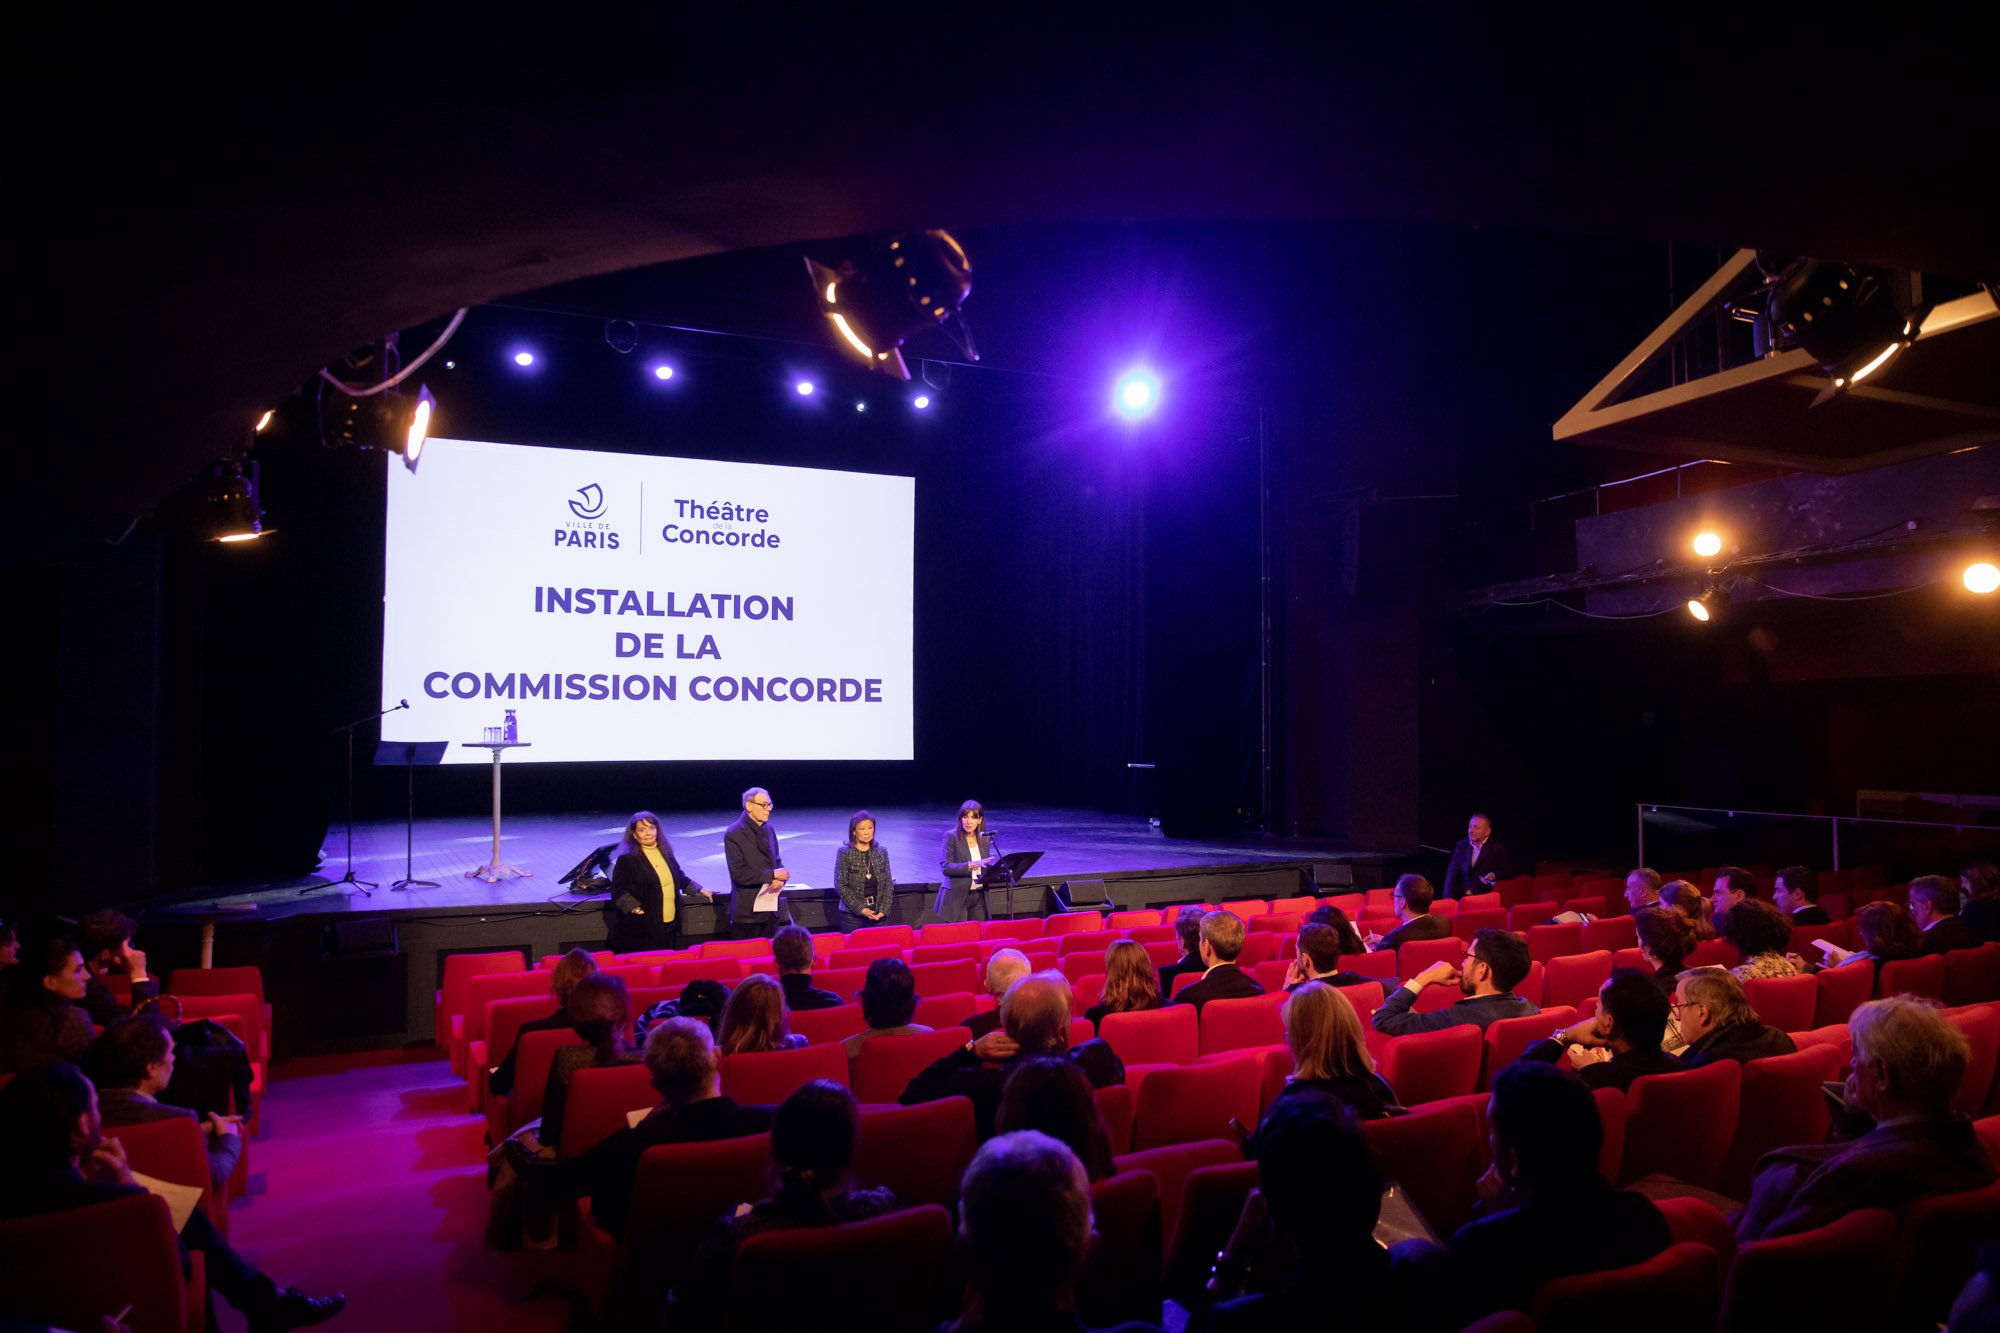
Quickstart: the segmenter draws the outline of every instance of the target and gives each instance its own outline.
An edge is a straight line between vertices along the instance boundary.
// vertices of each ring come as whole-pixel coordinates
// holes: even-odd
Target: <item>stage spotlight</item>
[[[612,349],[621,354],[628,354],[636,348],[638,341],[636,326],[628,320],[608,320],[605,326],[605,340]]]
[[[1726,602],[1726,594],[1720,589],[1711,587],[1699,597],[1688,601],[1686,605],[1689,612],[1698,622],[1710,622],[1718,608]]]
[[[1114,405],[1121,414],[1130,417],[1139,417],[1151,412],[1159,402],[1159,385],[1157,379],[1148,372],[1141,370],[1129,371],[1119,379],[1114,391]]]
[[[524,368],[532,366],[535,362],[535,356],[531,351],[523,350],[514,354],[512,359],[516,365]]]
[[[867,406],[866,401],[857,401],[855,405],[855,410],[859,413],[865,413]]]
[[[675,371],[670,365],[662,364],[655,367],[653,371],[654,378],[664,382],[670,380],[674,377]]]
[[[1834,391],[1843,391],[1876,372],[1916,339],[1927,310],[1898,308],[1894,276],[1888,270],[1856,268],[1823,260],[1796,258],[1782,264],[1759,257],[1767,272],[1777,268],[1766,295],[1766,313],[1775,349],[1804,348],[1832,380]]]
[[[426,386],[420,385],[412,398],[393,392],[354,397],[330,391],[321,398],[322,442],[328,446],[386,450],[401,455],[407,469],[415,471],[428,436],[436,402]]]
[[[1977,594],[1991,594],[2000,589],[2000,568],[1989,562],[1977,562],[1966,567],[1963,574],[1963,583],[1968,590]]]
[[[795,386],[796,392],[803,397],[810,397],[815,391],[815,384],[809,380],[799,380]]]
[[[912,401],[913,408],[917,410],[925,410],[929,408],[931,404],[931,398],[927,395],[923,394],[919,394]]]
[[[979,357],[960,309],[970,292],[970,263],[962,245],[947,232],[935,229],[898,234],[869,241],[866,253],[831,267],[807,257],[805,261],[817,301],[841,343],[874,370],[908,381],[910,374],[900,350],[904,340],[929,327],[942,328],[970,361]]]
[[[274,409],[263,412],[254,428],[254,433],[261,433],[268,428],[274,417]]]
[[[1719,554],[1722,548],[1722,540],[1719,534],[1704,531],[1693,539],[1692,547],[1696,555],[1706,558],[1713,557]]]
[[[234,543],[257,540],[269,532],[262,524],[263,512],[258,502],[258,472],[256,463],[249,462],[247,475],[243,463],[231,459],[211,464],[196,493],[186,520],[192,525],[193,534],[201,540]]]

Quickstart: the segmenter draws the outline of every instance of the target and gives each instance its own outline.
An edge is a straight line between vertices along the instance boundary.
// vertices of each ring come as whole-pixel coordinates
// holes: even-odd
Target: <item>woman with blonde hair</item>
[[[1086,1010],[1084,1017],[1095,1025],[1101,1024],[1107,1014],[1159,1009],[1162,1004],[1158,975],[1144,946],[1132,940],[1118,940],[1108,946],[1105,957],[1106,973],[1097,1003]]]
[[[1712,901],[1702,896],[1698,887],[1686,880],[1676,880],[1663,885],[1660,891],[1660,902],[1680,914],[1693,930],[1698,943],[1717,938]]]
[[[799,1048],[807,1044],[807,1037],[789,1032],[789,1013],[781,985],[769,974],[757,973],[746,978],[736,986],[724,1008],[717,1045],[721,1055],[758,1053]]]
[[[1341,1100],[1362,1120],[1385,1118],[1397,1101],[1393,1090],[1374,1070],[1357,1012],[1339,989],[1318,981],[1309,981],[1294,989],[1279,1011],[1296,1069],[1280,1095],[1303,1091],[1325,1092]]]

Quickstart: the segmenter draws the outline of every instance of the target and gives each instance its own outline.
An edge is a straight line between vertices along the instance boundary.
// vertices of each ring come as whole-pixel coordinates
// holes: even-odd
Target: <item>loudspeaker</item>
[[[320,954],[322,959],[351,958],[395,955],[398,950],[398,937],[395,924],[389,919],[364,920],[336,922],[322,929],[320,936]]]

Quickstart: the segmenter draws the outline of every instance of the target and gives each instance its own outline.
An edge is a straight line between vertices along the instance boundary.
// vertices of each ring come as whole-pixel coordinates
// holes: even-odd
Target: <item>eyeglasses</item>
[[[772,802],[767,799],[762,800],[753,800],[749,805],[767,808],[772,808]]]

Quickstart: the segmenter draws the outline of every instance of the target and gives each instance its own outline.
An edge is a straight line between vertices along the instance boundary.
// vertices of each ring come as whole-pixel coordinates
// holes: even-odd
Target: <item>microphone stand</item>
[[[372,896],[372,889],[380,887],[378,882],[360,881],[354,871],[353,854],[354,807],[353,800],[353,734],[358,727],[393,712],[409,708],[409,700],[403,699],[397,706],[341,724],[329,730],[328,734],[344,732],[346,737],[346,869],[341,879],[307,886],[298,891],[301,895],[318,891],[323,888],[352,884],[366,896]]]
[[[1006,877],[1006,919],[1011,921],[1014,917],[1014,877],[1003,865],[1002,872]],[[992,853],[997,863],[1001,853],[996,837],[989,828],[986,832],[988,841],[992,847]]]

